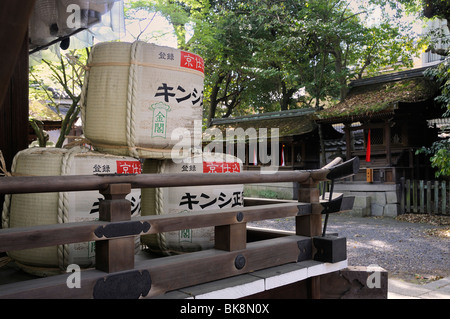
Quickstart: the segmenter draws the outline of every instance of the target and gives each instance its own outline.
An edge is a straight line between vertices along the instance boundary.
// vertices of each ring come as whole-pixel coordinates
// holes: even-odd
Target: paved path
[[[450,299],[450,276],[436,281],[433,281],[423,285],[408,282],[398,279],[393,278],[388,280],[388,299]]]
[[[377,265],[388,271],[389,279],[389,298],[443,298],[450,299],[450,239],[427,235],[428,230],[441,227],[420,223],[412,223],[401,221],[391,218],[356,217],[343,214],[332,214],[329,219],[327,233],[336,233],[347,238],[347,247],[348,265],[353,266],[362,266]],[[287,230],[295,230],[294,220],[288,218],[254,223],[255,226]]]

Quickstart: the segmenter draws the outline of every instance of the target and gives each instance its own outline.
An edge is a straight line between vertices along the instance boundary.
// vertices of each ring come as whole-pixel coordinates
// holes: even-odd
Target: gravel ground
[[[327,233],[336,233],[347,238],[347,249],[348,265],[353,266],[368,266],[374,264],[378,265],[388,271],[390,278],[398,278],[417,283],[424,283],[444,277],[450,276],[450,238],[430,236],[429,233],[445,227],[422,223],[413,223],[405,221],[401,221],[391,218],[361,217],[354,217],[344,214],[331,214],[328,221]],[[285,230],[295,230],[294,218],[288,218],[256,222],[248,225],[253,226]]]

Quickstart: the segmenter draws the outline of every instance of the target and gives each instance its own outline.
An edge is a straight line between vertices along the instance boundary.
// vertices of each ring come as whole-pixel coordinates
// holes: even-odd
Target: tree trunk
[[[225,76],[226,75],[219,75],[219,76],[212,89],[211,97],[210,98],[210,102],[209,113],[207,119],[207,126],[208,128],[211,124],[212,119],[215,118],[215,114],[218,102],[218,94],[220,89],[220,85],[223,80],[224,80]]]
[[[290,99],[287,92],[286,83],[283,81],[281,81],[282,91],[282,98],[280,102],[281,106],[281,111],[283,111],[288,110],[289,102]]]
[[[284,111],[289,109],[289,105],[291,101],[292,97],[292,96],[295,92],[295,90],[293,89],[287,89],[286,83],[283,81],[281,81],[282,89],[282,98],[280,103],[281,105],[281,111]]]
[[[320,145],[320,167],[322,167],[326,165],[327,164],[326,159],[326,154],[324,140],[323,135],[322,124],[318,124],[319,143]],[[316,97],[316,109],[319,110],[320,110],[320,101],[319,97]]]

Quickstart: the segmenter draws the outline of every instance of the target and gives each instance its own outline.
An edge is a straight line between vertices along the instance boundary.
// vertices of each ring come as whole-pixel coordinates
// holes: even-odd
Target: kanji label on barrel
[[[139,161],[116,161],[117,165],[117,173],[120,174],[140,174],[141,172],[141,165]]]
[[[241,191],[237,191],[232,193],[226,192],[222,192],[217,196],[210,194],[206,194],[202,192],[201,194],[191,192],[187,192],[182,195],[180,201],[179,206],[189,210],[201,209],[205,209],[211,206],[211,208],[219,208],[241,206],[243,205],[243,197]]]
[[[239,173],[240,171],[240,167],[239,163],[235,162],[230,163],[228,162],[203,162],[203,172],[206,173]]]
[[[167,83],[162,83],[157,89],[157,91],[154,96],[155,97],[163,98],[165,103],[175,103],[175,100],[178,104],[187,101],[186,103],[190,102],[193,106],[197,104],[201,106],[203,105],[203,90],[197,90],[197,88],[193,88],[192,90],[186,90],[183,86],[179,85],[170,85]]]
[[[167,126],[167,121],[168,113],[171,109],[169,105],[168,105],[164,103],[160,102],[151,105],[150,109],[153,110],[153,120],[152,133],[152,137],[159,137],[166,138]]]
[[[199,56],[189,52],[181,51],[181,67],[192,69],[204,73],[204,59]]]

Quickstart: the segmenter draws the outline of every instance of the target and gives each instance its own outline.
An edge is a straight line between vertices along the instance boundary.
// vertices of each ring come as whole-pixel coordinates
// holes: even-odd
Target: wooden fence
[[[401,211],[407,213],[421,213],[450,215],[450,182],[444,181],[435,181],[413,180],[402,180],[401,185],[402,192]]]
[[[273,174],[250,172],[231,174],[196,174],[187,179],[174,174],[60,176],[24,176],[0,178],[0,193],[6,194],[98,190],[105,198],[100,204],[98,221],[81,222],[5,229],[0,229],[0,252],[66,244],[70,243],[95,241],[95,268],[82,271],[80,288],[70,289],[67,285],[67,274],[58,275],[8,284],[0,285],[0,298],[135,298],[156,296],[169,291],[289,263],[312,259],[313,237],[322,235],[322,213],[329,210],[319,199],[318,182],[343,178],[357,173],[360,162],[354,159],[337,165],[309,171],[278,172]],[[134,188],[169,187],[278,182],[293,182],[299,182],[299,201],[295,202],[234,208],[225,210],[181,213],[173,215],[144,216],[131,218],[131,205],[124,197]],[[174,256],[135,261],[134,250],[135,236],[211,226],[215,227],[215,249]],[[295,234],[254,242],[247,240],[246,222],[295,216],[296,224]],[[320,294],[318,285],[312,281],[311,286],[312,296]]]

